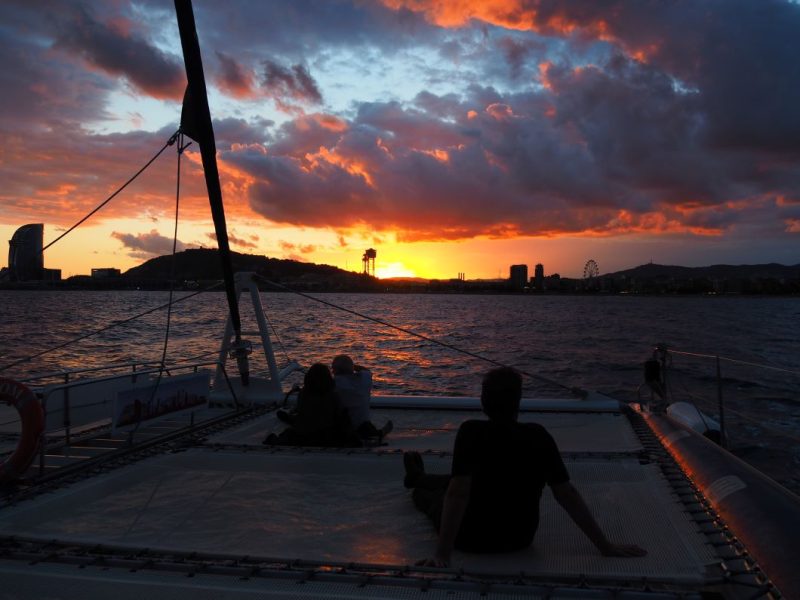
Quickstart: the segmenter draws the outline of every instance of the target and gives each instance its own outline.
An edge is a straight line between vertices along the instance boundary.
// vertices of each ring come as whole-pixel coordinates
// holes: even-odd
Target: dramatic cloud
[[[229,243],[233,246],[237,246],[241,248],[252,249],[257,249],[259,244],[255,243],[259,240],[258,236],[250,236],[246,239],[240,236],[236,235],[235,231],[228,231],[228,237]],[[216,233],[210,232],[205,235],[216,243],[217,240]]]
[[[708,0],[693,2],[642,3],[619,0],[601,3],[588,3],[581,0],[465,0],[453,3],[443,3],[432,0],[384,0],[384,4],[395,9],[408,9],[422,14],[431,22],[444,27],[462,27],[475,20],[518,30],[564,37],[580,42],[589,39],[612,41],[631,56],[655,66],[674,78],[675,83],[697,91],[708,122],[710,139],[717,144],[797,151],[795,141],[800,133],[800,115],[796,109],[800,99],[800,40],[800,5],[786,0]],[[506,54],[512,67],[519,65],[520,50],[512,44]]]
[[[478,236],[673,234],[719,239],[765,238],[797,244],[800,227],[800,60],[800,4],[783,0],[699,0],[692,2],[541,0],[387,0],[371,2],[297,0],[292,2],[196,3],[195,11],[209,86],[223,195],[229,216],[258,215],[279,223],[329,229],[333,235],[379,235],[401,240],[463,239]],[[0,56],[3,60],[0,101],[0,206],[9,223],[43,221],[52,227],[70,225],[103,200],[159,149],[178,124],[184,79],[172,7],[156,0],[103,3],[10,0],[0,4]],[[171,219],[175,188],[175,153],[172,147],[142,177],[93,218]],[[183,156],[181,218],[207,222],[209,211],[196,143]],[[259,240],[234,235],[231,242],[250,249]],[[300,246],[283,251],[303,256]]]
[[[280,222],[345,228],[363,223],[379,229],[400,229],[401,239],[454,239],[478,235],[503,236],[562,233],[683,232],[718,234],[748,217],[748,211],[725,208],[731,200],[765,196],[774,188],[800,185],[800,172],[790,164],[761,162],[759,169],[748,167],[748,156],[738,151],[709,148],[704,116],[695,96],[675,89],[670,78],[652,67],[617,55],[603,68],[551,68],[548,72],[550,92],[504,96],[491,89],[474,88],[463,101],[425,96],[417,106],[402,107],[394,103],[362,104],[355,118],[338,132],[319,132],[318,140],[327,140],[314,151],[306,127],[285,126],[274,146],[281,153],[256,153],[249,149],[224,154],[225,159],[254,177],[249,192],[254,210]],[[461,116],[442,119],[442,112]],[[422,107],[436,106],[433,114]]]
[[[149,42],[126,31],[125,23],[101,23],[93,19],[90,13],[78,10],[74,21],[64,23],[56,40],[55,47],[79,56],[91,66],[113,76],[123,76],[136,88],[156,98],[181,99],[186,83],[182,62],[176,57],[167,55],[153,46]]]
[[[245,99],[254,97],[256,92],[254,88],[255,82],[254,75],[228,55],[217,50],[216,54],[219,64],[219,71],[216,83],[222,91],[232,96]]]
[[[302,254],[308,254],[314,252],[317,248],[317,246],[310,244],[297,244],[285,241],[286,240],[279,240],[278,245],[281,250],[285,252],[299,252]]]
[[[272,98],[281,109],[287,112],[298,112],[298,107],[293,103],[306,104],[318,104],[322,102],[322,96],[316,83],[304,65],[296,64],[289,68],[284,67],[268,59],[264,64],[262,84],[264,91],[268,97]]]
[[[142,167],[166,142],[173,132],[172,128],[154,133],[138,132],[102,135],[90,134],[79,128],[63,125],[59,131],[40,132],[33,136],[7,133],[0,154],[0,177],[4,183],[0,198],[5,218],[21,221],[40,219],[53,224],[70,225],[98,205]],[[174,212],[176,151],[173,145],[126,189],[94,216],[90,222],[108,218],[132,217],[152,219]],[[192,148],[184,155],[181,191],[181,215],[185,218],[207,218],[209,213],[208,202],[199,165]]]
[[[509,78],[518,79],[525,65],[538,60],[538,87],[512,91],[474,85],[458,94],[421,93],[414,103],[364,102],[355,105],[357,113],[334,130],[304,118],[283,125],[264,152],[250,148],[223,154],[226,160],[254,178],[248,189],[252,208],[272,220],[299,225],[398,229],[401,240],[570,233],[609,234],[639,232],[720,235],[735,228],[751,227],[754,218],[768,231],[792,231],[796,207],[776,209],[779,197],[795,197],[800,175],[796,165],[800,77],[788,76],[798,69],[800,8],[781,1],[769,0],[756,11],[750,2],[736,2],[738,12],[715,0],[689,5],[673,3],[650,7],[618,1],[612,7],[573,2],[450,2],[386,1],[391,8],[416,11],[440,27],[466,27],[478,20],[515,30],[495,44],[509,66]],[[542,60],[549,50],[540,38],[519,38],[524,31],[564,39],[576,49],[597,42],[595,63],[575,65],[566,53],[557,61]],[[747,44],[727,44],[743,26],[747,32]],[[755,31],[745,25],[751,18],[762,26]],[[758,110],[759,98],[768,110]]]
[[[154,229],[147,233],[135,235],[117,232],[111,233],[112,237],[118,240],[128,249],[130,255],[137,258],[148,259],[157,256],[172,254],[173,244],[173,239],[160,234]],[[176,246],[177,251],[181,251],[185,250],[187,246],[178,240]]]

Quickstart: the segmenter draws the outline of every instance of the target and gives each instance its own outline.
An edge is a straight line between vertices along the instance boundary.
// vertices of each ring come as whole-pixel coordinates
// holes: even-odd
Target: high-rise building
[[[544,291],[544,273],[543,264],[539,263],[535,265],[534,280],[534,288],[538,291]]]
[[[17,281],[42,280],[44,268],[43,259],[43,224],[28,224],[17,229],[9,243],[9,251],[8,268],[10,272],[10,279]]]
[[[520,289],[524,288],[528,281],[528,270],[527,265],[523,264],[519,265],[511,265],[510,270],[510,282],[513,288]]]

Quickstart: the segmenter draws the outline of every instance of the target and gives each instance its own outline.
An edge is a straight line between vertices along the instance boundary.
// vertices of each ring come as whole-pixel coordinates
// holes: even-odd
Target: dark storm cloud
[[[209,48],[237,57],[246,55],[264,58],[276,55],[292,57],[294,61],[326,50],[370,46],[382,48],[392,53],[400,46],[422,43],[428,38],[435,39],[440,35],[437,29],[426,22],[423,16],[408,10],[391,10],[376,2],[353,2],[349,0],[297,0],[289,1],[239,0],[230,4],[208,1],[196,3],[195,14],[199,34]]]
[[[703,2],[658,3],[653,5],[617,2],[613,10],[592,15],[586,11],[557,6],[554,2],[542,2],[542,18],[547,18],[547,12],[563,10],[579,23],[605,18],[612,34],[630,51],[642,51],[645,59],[698,91],[704,112],[708,119],[710,140],[719,145],[762,148],[774,151],[798,152],[797,140],[800,136],[800,78],[800,5],[782,0],[707,0]]]
[[[465,24],[472,17],[567,40],[566,51],[553,63],[540,64],[542,90],[515,93],[474,86],[460,97],[420,93],[414,106],[391,102],[360,103],[356,115],[341,132],[329,132],[322,153],[305,143],[291,126],[282,128],[271,153],[255,158],[258,183],[250,190],[253,208],[271,218],[296,223],[351,225],[366,221],[378,228],[399,228],[409,237],[460,237],[474,235],[512,235],[521,233],[675,231],[715,234],[747,227],[776,232],[796,229],[796,219],[785,200],[800,184],[799,154],[800,106],[800,6],[778,0],[682,2],[647,4],[632,2],[594,3],[535,0],[519,3],[481,2],[446,5],[432,3],[426,17],[442,25]],[[543,54],[534,42],[519,41],[517,35],[498,41],[513,78]],[[572,47],[597,56],[593,64],[575,63]],[[425,10],[426,1],[387,0],[387,4]],[[466,10],[462,20],[454,13]]]
[[[590,40],[609,40],[631,55],[638,57],[674,78],[676,83],[697,91],[708,126],[709,141],[717,145],[764,149],[769,151],[797,153],[800,132],[800,62],[800,4],[784,0],[715,0],[664,2],[643,2],[616,0],[608,2],[587,2],[580,0],[465,0],[456,4],[440,3],[433,0],[383,0],[386,5],[415,10],[432,22],[447,26],[463,26],[475,19],[566,39],[576,47]],[[506,55],[512,70],[520,65],[517,51]]]
[[[263,76],[261,82],[263,92],[275,101],[277,105],[283,109],[291,109],[293,103],[308,104],[318,104],[322,102],[322,97],[317,84],[304,65],[296,64],[289,67],[285,67],[271,60],[266,60],[263,64]]]
[[[72,13],[70,6],[42,1],[33,7],[21,2],[8,1],[0,4],[0,58],[2,65],[0,72],[0,113],[3,117],[0,126],[6,137],[10,131],[27,129],[29,133],[50,128],[57,128],[65,123],[86,122],[106,117],[105,102],[108,93],[114,88],[114,84],[101,74],[88,72],[68,57],[50,50],[51,30],[60,12]]]
[[[87,10],[75,10],[73,20],[60,22],[54,47],[80,57],[93,67],[113,76],[123,76],[135,87],[156,98],[166,98],[177,99],[181,98],[185,87],[185,79],[182,62],[178,57],[166,54],[141,37],[126,30],[122,25],[97,21]]]
[[[308,126],[284,125],[269,152],[256,154],[233,152],[224,157],[256,177],[250,193],[252,207],[272,220],[298,224],[344,227],[366,222],[378,229],[399,228],[404,239],[588,232],[603,234],[637,231],[719,233],[755,217],[774,230],[786,230],[787,215],[781,223],[762,202],[730,207],[729,202],[760,198],[775,188],[800,185],[800,170],[790,163],[764,160],[744,149],[715,147],[710,140],[708,119],[700,95],[675,87],[673,78],[654,66],[616,54],[605,65],[576,68],[554,65],[547,72],[547,90],[506,95],[490,88],[472,87],[464,97],[420,94],[415,105],[363,103],[352,120],[338,130],[327,130],[308,144]]]
[[[235,144],[262,144],[271,139],[269,131],[274,124],[273,121],[266,119],[258,119],[250,121],[233,117],[216,120],[214,120],[213,125],[216,140],[218,148],[227,148]]]
[[[531,62],[531,58],[537,55],[541,55],[546,46],[539,40],[521,40],[511,36],[504,36],[498,40],[497,45],[501,51],[510,69],[510,74],[513,79],[519,78],[525,65]]]
[[[249,98],[255,96],[254,81],[253,73],[243,66],[232,57],[220,51],[215,52],[218,63],[218,70],[216,80],[217,86],[224,92],[231,96],[243,99]]]

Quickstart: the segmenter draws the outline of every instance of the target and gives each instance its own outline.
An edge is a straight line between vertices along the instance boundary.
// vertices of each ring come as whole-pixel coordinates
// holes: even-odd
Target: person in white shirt
[[[372,383],[372,374],[370,370],[360,365],[356,365],[349,355],[337,355],[332,362],[332,367],[335,383],[335,388],[342,404],[348,413],[352,424],[359,436],[365,440],[377,439],[380,443],[384,436],[392,430],[392,422],[388,420],[382,429],[377,429],[370,419],[370,402]]]

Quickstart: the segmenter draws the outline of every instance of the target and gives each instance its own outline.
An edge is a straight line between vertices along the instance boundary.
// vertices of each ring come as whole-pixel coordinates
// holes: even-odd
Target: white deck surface
[[[431,553],[435,537],[431,524],[414,509],[407,490],[402,487],[402,460],[400,454],[244,453],[198,449],[176,454],[160,455],[0,512],[0,533],[29,537],[161,549],[367,563],[408,564]],[[635,559],[601,558],[546,491],[542,503],[542,522],[533,547],[523,552],[491,557],[457,553],[453,562],[471,572],[500,573],[566,574],[617,577],[648,577],[701,582],[707,565],[717,562],[710,548],[673,498],[657,467],[630,460],[618,461],[567,461],[574,480],[611,538],[638,543],[650,551],[647,557]],[[428,459],[429,471],[448,469],[448,457]]]
[[[552,434],[562,452],[633,452],[643,449],[625,416],[615,413],[542,413],[528,412],[520,414],[520,421],[541,423]],[[411,410],[391,409],[372,409],[372,422],[379,427],[391,419],[395,427],[387,439],[387,449],[417,450],[452,451],[456,431],[463,420],[484,418],[480,411]],[[273,432],[278,433],[286,427],[274,413],[269,413],[242,426],[209,437],[209,443],[227,443],[260,446],[268,433]]]

